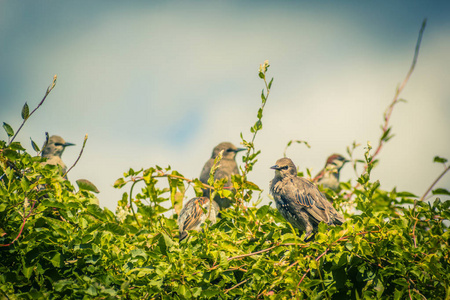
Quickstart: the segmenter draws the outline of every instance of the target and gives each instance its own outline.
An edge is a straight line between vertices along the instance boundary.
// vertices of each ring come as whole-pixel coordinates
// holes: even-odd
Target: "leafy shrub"
[[[313,241],[305,242],[271,205],[257,206],[262,197],[253,195],[260,187],[246,180],[260,152],[254,144],[257,132],[262,129],[263,110],[273,81],[266,82],[268,62],[261,66],[259,74],[266,84],[256,122],[251,128],[252,138],[242,142],[248,149],[240,175],[233,177],[235,205],[221,212],[220,221],[201,232],[192,232],[184,242],[178,243],[177,215],[166,212],[173,208],[178,212],[189,184],[200,194],[203,184],[196,179],[192,180],[173,170],[157,166],[137,171],[131,169],[115,182],[115,188],[130,187],[118,204],[116,214],[95,204],[95,196],[87,189],[75,190],[69,181],[64,179],[57,166],[42,166],[42,158],[30,155],[19,143],[0,141],[0,297],[7,299],[58,298],[91,299],[191,299],[291,299],[361,299],[371,298],[394,299],[450,299],[450,252],[448,224],[450,202],[442,202],[437,198],[430,204],[408,192],[386,191],[381,189],[380,183],[371,181],[370,174],[376,163],[374,158],[389,135],[389,127],[385,126],[377,150],[371,155],[371,145],[367,146],[364,159],[353,161],[364,164],[364,171],[355,182],[343,182],[339,191],[325,191],[337,208],[351,205],[358,213],[347,214],[344,225],[329,228],[322,223]],[[223,182],[215,182],[212,188],[223,194]],[[8,137],[14,137],[13,128],[5,124]],[[444,164],[447,172],[446,160],[437,156],[436,161]],[[445,189],[434,189],[434,193],[449,194]],[[141,188],[137,194],[132,194],[138,184]],[[30,115],[24,114],[24,122]]]

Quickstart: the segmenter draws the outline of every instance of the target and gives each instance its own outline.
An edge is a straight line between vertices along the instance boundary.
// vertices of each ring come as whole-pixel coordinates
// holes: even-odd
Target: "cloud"
[[[243,8],[230,4],[195,6],[186,11],[174,5],[149,6],[141,4],[137,7],[124,9],[113,4],[110,9],[90,14],[78,28],[69,14],[69,25],[56,28],[15,55],[8,66],[23,77],[15,86],[17,104],[10,104],[8,113],[0,112],[3,121],[12,120],[11,112],[19,114],[23,99],[36,104],[55,72],[59,77],[57,86],[45,104],[23,132],[23,144],[29,145],[28,136],[43,142],[43,131],[61,135],[66,139],[81,146],[84,134],[89,133],[89,140],[82,158],[70,175],[71,179],[86,178],[94,182],[101,191],[99,197],[101,204],[113,210],[123,191],[116,191],[111,186],[130,166],[136,169],[170,165],[189,178],[198,176],[213,147],[221,141],[230,141],[238,145],[240,132],[250,139],[249,127],[255,122],[263,83],[257,76],[258,65],[268,58],[271,65],[268,75],[276,78],[264,113],[262,130],[255,139],[256,146],[262,153],[250,179],[265,189],[273,175],[268,168],[282,155],[286,143],[292,139],[307,140],[312,146],[312,150],[296,144],[287,152],[302,169],[312,168],[314,173],[323,167],[326,157],[333,152],[343,152],[355,140],[363,145],[369,140],[374,146],[381,133],[382,113],[392,100],[396,86],[404,77],[411,61],[419,24],[414,21],[398,30],[391,22],[392,30],[399,36],[396,40],[362,17],[353,18],[355,11],[335,11],[312,6],[302,7],[291,3],[285,8]],[[383,188],[399,187],[419,194],[423,192],[439,172],[431,162],[434,155],[450,156],[448,136],[449,88],[445,81],[450,69],[447,57],[449,52],[448,31],[432,26],[426,30],[417,68],[402,96],[410,102],[396,107],[391,120],[396,137],[385,145],[380,155],[381,163],[374,173],[374,178],[381,178]],[[73,147],[64,154],[65,163],[70,166],[79,153]],[[343,178],[355,178],[350,168],[345,168]],[[450,183],[446,178],[441,184],[448,187]],[[356,154],[362,156],[362,146]]]

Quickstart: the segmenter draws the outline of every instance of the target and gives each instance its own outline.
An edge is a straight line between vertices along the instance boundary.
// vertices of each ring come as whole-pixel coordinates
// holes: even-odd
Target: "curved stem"
[[[141,179],[134,181],[130,189],[130,193],[129,200],[131,209],[134,217],[139,227],[141,226],[140,222],[138,220],[135,212],[134,209],[132,201],[132,194],[135,184],[141,181]]]
[[[7,244],[0,244],[0,247],[6,247],[11,245],[20,237],[22,233],[27,219],[28,219],[32,212],[33,212],[36,201],[33,201],[32,206],[28,214],[24,219],[22,223],[21,229],[20,230],[17,236],[11,243]]]
[[[67,177],[66,176],[73,168],[77,163],[81,157],[82,154],[86,144],[88,138],[88,134],[86,134],[84,138],[84,140],[81,151],[80,152],[78,157],[72,166],[64,173],[63,177]]]
[[[22,128],[31,115],[41,106],[47,97],[55,86],[56,85],[57,75],[54,75],[53,81],[51,85],[48,87],[46,92],[43,98],[36,108],[25,118],[19,128],[11,139],[8,144],[8,146],[12,143]]]
[[[434,187],[446,173],[446,172],[450,170],[450,166],[449,166],[444,169],[444,170],[437,178],[427,190],[424,194],[420,199],[422,201],[424,200],[427,195]]]

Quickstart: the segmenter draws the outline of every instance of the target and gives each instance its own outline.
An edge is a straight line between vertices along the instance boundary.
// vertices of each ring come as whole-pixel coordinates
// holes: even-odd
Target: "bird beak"
[[[235,152],[237,153],[238,152],[243,151],[248,149],[246,148],[237,148]]]
[[[67,142],[66,143],[62,145],[65,147],[70,146],[74,146],[75,144]]]
[[[281,168],[277,165],[275,165],[269,168],[272,169],[278,170]]]
[[[348,163],[352,161],[346,159],[345,158],[344,163]]]

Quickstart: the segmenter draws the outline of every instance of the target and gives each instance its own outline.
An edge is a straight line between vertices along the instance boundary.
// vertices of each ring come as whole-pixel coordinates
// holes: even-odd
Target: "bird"
[[[294,227],[305,233],[305,240],[307,240],[311,233],[316,232],[320,221],[330,225],[340,225],[344,223],[344,217],[334,209],[332,205],[313,183],[301,177],[297,177],[297,169],[291,159],[287,158],[281,158],[270,168],[275,170],[275,176],[270,183],[270,192],[273,196],[277,208],[283,217]]]
[[[246,148],[238,148],[229,142],[223,142],[214,147],[211,157],[205,164],[202,170],[199,178],[202,183],[208,184],[208,180],[210,176],[210,171],[214,164],[214,161],[221,151],[223,151],[223,156],[216,171],[214,176],[214,180],[226,178],[228,180],[224,185],[225,188],[231,188],[232,186],[231,176],[239,173],[239,169],[236,162],[235,158],[237,153],[241,151],[246,150]],[[227,198],[221,198],[218,194],[214,200],[218,203],[221,209],[225,209],[231,205],[231,200]],[[210,193],[209,189],[204,188],[203,191],[203,197],[209,197]]]
[[[339,188],[339,181],[340,171],[345,164],[350,161],[346,159],[346,158],[339,154],[333,154],[329,156],[324,167],[312,180],[312,181],[318,185],[322,185],[324,188],[328,188],[335,191]]]
[[[48,140],[42,152],[41,156],[48,159],[41,165],[57,165],[61,166],[62,174],[66,174],[67,168],[63,161],[62,162],[61,156],[64,151],[66,147],[75,145],[75,144],[67,142],[61,137],[56,135],[52,135]]]
[[[211,221],[211,225],[215,223],[220,209],[218,204],[213,200],[211,200],[207,197],[197,197],[189,200],[182,209],[178,217],[179,233],[180,233],[179,240],[180,242],[185,239],[188,235],[188,230],[193,230],[200,231],[203,223],[208,219]]]

